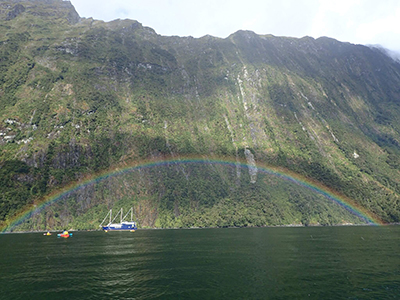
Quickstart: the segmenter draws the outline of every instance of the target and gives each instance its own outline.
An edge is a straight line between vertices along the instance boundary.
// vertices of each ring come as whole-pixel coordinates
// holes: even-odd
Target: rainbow
[[[242,161],[223,158],[224,159],[204,158],[164,158],[161,160],[155,160],[136,162],[128,166],[119,167],[88,177],[81,181],[67,186],[50,194],[33,204],[26,207],[11,219],[7,220],[5,225],[0,226],[0,233],[8,232],[46,207],[58,201],[87,186],[104,180],[108,178],[139,170],[152,168],[158,166],[164,166],[174,164],[213,164],[233,167],[238,168],[250,168],[253,167]],[[384,223],[378,218],[357,205],[351,199],[331,190],[325,186],[290,171],[274,167],[267,167],[257,162],[256,167],[258,172],[271,175],[284,180],[289,181],[306,188],[336,203],[345,209],[371,225],[383,225]]]

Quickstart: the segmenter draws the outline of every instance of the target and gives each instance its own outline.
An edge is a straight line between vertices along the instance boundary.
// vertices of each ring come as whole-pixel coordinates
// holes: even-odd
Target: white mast
[[[110,221],[108,225],[111,224],[112,210],[109,211],[109,212],[105,217],[102,222],[99,226],[101,227],[107,218],[109,214],[110,216]]]

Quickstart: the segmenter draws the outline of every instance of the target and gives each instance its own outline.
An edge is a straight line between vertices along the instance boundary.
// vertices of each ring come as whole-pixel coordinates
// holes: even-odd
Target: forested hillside
[[[350,201],[355,207],[384,222],[399,222],[400,218],[400,64],[378,49],[341,42],[331,38],[290,38],[239,31],[224,39],[207,36],[196,39],[191,37],[163,36],[133,20],[102,21],[80,18],[70,2],[58,0],[1,0],[0,9],[0,228],[11,224],[18,212],[30,209],[51,195],[88,179],[147,162],[172,161],[149,168],[139,168],[87,184],[46,207],[20,225],[19,230],[37,230],[70,227],[76,229],[96,228],[111,207],[134,207],[141,227],[157,227],[299,225],[360,223],[364,221],[317,192],[262,171],[277,168],[283,173],[294,174]],[[178,163],[188,157],[201,159],[203,163]],[[219,164],[212,161],[228,161],[232,164]]]

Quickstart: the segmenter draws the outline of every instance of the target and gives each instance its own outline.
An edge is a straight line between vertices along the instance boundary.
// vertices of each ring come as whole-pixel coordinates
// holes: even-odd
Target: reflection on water
[[[39,233],[0,235],[0,299],[198,299],[398,299],[400,294],[400,265],[399,242],[400,227],[396,226],[381,227],[326,227],[304,228],[260,228],[181,230],[140,230],[134,233],[124,232],[76,232],[72,238],[60,239],[54,236],[44,236]]]

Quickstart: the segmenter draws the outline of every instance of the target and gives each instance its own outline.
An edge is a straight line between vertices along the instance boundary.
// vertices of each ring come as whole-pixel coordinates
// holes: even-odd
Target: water
[[[134,233],[124,232],[75,232],[73,237],[66,239],[43,235],[39,233],[0,235],[0,299],[299,299],[400,299],[400,226],[381,227],[250,228],[232,229],[154,230],[140,230]]]

